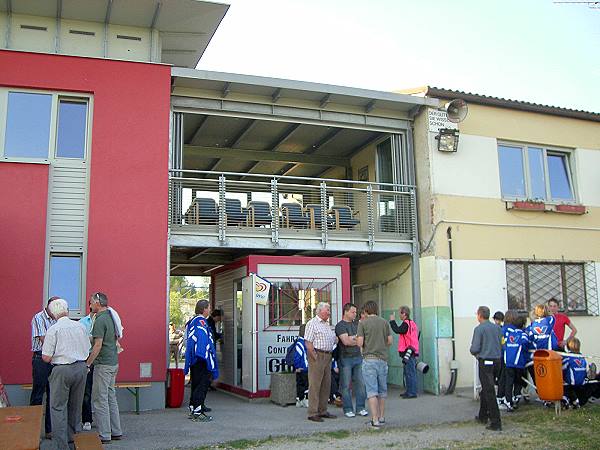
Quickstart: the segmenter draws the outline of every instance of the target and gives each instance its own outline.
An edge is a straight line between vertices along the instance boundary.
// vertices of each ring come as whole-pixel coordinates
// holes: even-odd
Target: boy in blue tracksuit
[[[304,340],[305,325],[304,324],[300,326],[299,335],[295,343],[293,365],[296,375],[296,386],[297,390],[296,405],[298,407],[308,407],[308,363],[307,352]]]
[[[529,352],[527,366],[532,379],[535,385],[535,372],[533,366],[533,355],[536,350],[544,349],[545,350],[558,350],[558,344],[554,329],[555,318],[550,314],[546,304],[537,304],[534,309],[533,314],[535,318],[526,330],[529,341]]]
[[[527,334],[523,329],[527,319],[523,316],[519,315],[517,311],[510,310],[506,313],[502,339],[504,370],[504,397],[501,402],[506,407],[508,411],[512,411],[517,405],[521,395],[521,390],[522,386],[521,379],[525,374],[525,367],[529,341]]]
[[[566,349],[571,354],[567,356],[563,356],[563,370],[564,392],[568,404],[574,408],[578,408],[586,403],[588,399],[588,394],[585,388],[587,380],[587,363],[585,359],[580,353],[581,344],[579,339],[573,337],[568,339]]]

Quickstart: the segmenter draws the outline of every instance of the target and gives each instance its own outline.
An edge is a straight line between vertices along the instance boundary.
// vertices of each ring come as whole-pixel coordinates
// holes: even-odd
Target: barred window
[[[269,326],[297,326],[305,323],[314,316],[314,311],[318,303],[323,302],[332,304],[332,295],[335,290],[336,281],[331,279],[326,279],[306,278],[278,280],[270,277],[268,280],[272,283],[270,295],[269,310]]]
[[[565,263],[530,261],[506,261],[508,308],[530,312],[537,304],[542,304],[553,298],[558,301],[560,310],[572,314],[583,314],[598,315],[598,294],[595,267],[594,263]]]

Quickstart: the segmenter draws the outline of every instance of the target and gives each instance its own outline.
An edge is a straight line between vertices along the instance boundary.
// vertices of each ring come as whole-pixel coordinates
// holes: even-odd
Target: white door
[[[255,368],[256,356],[256,340],[257,336],[256,321],[256,306],[254,303],[254,290],[253,276],[251,275],[242,280],[242,358],[242,388],[247,391],[252,392],[256,392],[256,372]]]

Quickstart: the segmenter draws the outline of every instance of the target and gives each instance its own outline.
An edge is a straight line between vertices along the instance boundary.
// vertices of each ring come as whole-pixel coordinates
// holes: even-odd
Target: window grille
[[[557,299],[560,310],[570,314],[595,315],[599,314],[598,290],[595,264],[591,262],[563,262],[531,261],[506,261],[508,308],[529,312],[537,305],[547,302],[551,298]]]
[[[269,326],[297,326],[302,324],[314,317],[314,310],[318,303],[323,302],[332,305],[332,295],[335,290],[336,280],[309,278],[278,280],[269,278],[269,280],[272,284],[270,295],[269,310]]]

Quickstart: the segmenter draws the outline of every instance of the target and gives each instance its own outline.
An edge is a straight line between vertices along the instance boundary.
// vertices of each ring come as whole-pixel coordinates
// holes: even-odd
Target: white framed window
[[[505,143],[498,143],[498,157],[502,198],[508,200],[527,200],[557,203],[577,203],[577,196],[575,190],[574,175],[572,163],[572,152],[568,150],[553,149],[542,146]]]
[[[83,253],[57,253],[50,253],[48,271],[48,293],[47,297],[58,296],[66,300],[69,306],[70,315],[85,315],[86,306],[86,300],[83,296],[84,288],[83,284],[84,276]]]
[[[91,97],[66,93],[13,89],[0,89],[0,160],[20,162],[46,162],[58,160],[84,161],[88,152],[91,116],[90,111]]]

